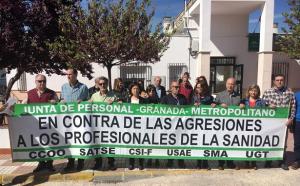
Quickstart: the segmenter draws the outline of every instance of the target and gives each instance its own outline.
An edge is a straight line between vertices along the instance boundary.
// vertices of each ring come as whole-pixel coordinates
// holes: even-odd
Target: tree
[[[24,73],[40,73],[44,71],[48,74],[56,73],[61,74],[63,69],[67,68],[68,64],[65,60],[58,58],[58,56],[52,56],[49,51],[49,45],[59,36],[61,32],[59,28],[59,17],[63,15],[63,10],[67,7],[72,7],[79,3],[79,1],[65,0],[13,0],[15,1],[7,0],[0,0],[0,41],[1,45],[0,50],[0,68],[5,68],[9,74],[13,69],[17,70],[15,76],[9,80],[5,96],[6,100],[10,96],[10,92],[13,85],[20,77]]]
[[[63,30],[63,36],[58,39],[56,43],[52,45],[52,49],[53,53],[59,56],[69,54],[67,58],[72,58],[79,61],[83,61],[91,63],[97,63],[102,65],[108,70],[109,87],[111,90],[111,69],[116,66],[134,61],[146,63],[153,63],[159,61],[163,51],[165,50],[169,40],[162,32],[161,25],[156,26],[155,30],[152,33],[151,20],[155,12],[149,8],[151,4],[150,0],[127,0],[126,2],[122,0],[114,1],[89,0],[87,11],[79,7],[77,13],[71,12],[61,19],[61,30]],[[65,47],[66,43],[73,47]]]
[[[300,60],[300,0],[289,0],[288,3],[290,7],[290,11],[287,13],[283,13],[285,20],[284,22],[287,24],[287,28],[282,28],[284,35],[279,36],[278,38],[277,47],[278,47],[280,51],[287,53],[291,58]]]

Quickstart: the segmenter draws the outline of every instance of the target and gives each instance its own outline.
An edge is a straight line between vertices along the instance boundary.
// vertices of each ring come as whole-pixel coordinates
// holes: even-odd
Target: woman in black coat
[[[134,83],[130,85],[129,90],[129,95],[130,95],[127,100],[127,103],[136,104],[147,104],[148,102],[148,100],[140,96],[140,91],[139,84],[135,83]],[[129,161],[129,165],[128,169],[131,170],[135,169],[134,168],[135,159],[134,158],[130,158]],[[139,169],[142,170],[144,169],[144,159],[139,159]]]

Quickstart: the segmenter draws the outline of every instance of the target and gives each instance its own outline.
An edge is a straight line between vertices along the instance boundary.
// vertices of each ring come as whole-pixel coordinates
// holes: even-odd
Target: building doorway
[[[210,68],[210,85],[212,93],[217,93],[222,91],[226,89],[226,80],[230,77],[235,77],[237,86],[236,87],[236,91],[241,95],[242,95],[242,91],[243,73],[243,65],[241,64],[236,64],[236,58],[234,57],[211,57]]]

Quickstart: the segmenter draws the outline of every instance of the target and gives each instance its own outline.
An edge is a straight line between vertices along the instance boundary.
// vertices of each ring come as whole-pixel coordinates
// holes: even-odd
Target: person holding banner
[[[240,103],[240,95],[234,90],[236,85],[236,79],[232,77],[231,77],[227,79],[226,84],[226,90],[223,91],[217,94],[215,101],[215,103],[212,103],[211,106],[214,107],[217,105],[220,105],[225,108],[232,105],[238,106]],[[227,161],[219,160],[219,170],[224,170],[224,166],[225,162],[227,163],[227,167],[233,169],[239,170],[239,166],[237,166],[230,160]]]
[[[209,87],[206,81],[202,80],[198,81],[200,82],[197,82],[194,88],[194,93],[192,99],[192,104],[194,104],[194,106],[207,105],[211,105],[213,102],[214,97],[210,95]],[[200,170],[202,168],[210,170],[210,168],[207,160],[198,160],[197,162],[197,166]]]
[[[264,100],[260,98],[260,89],[258,85],[254,84],[248,87],[246,94],[246,99],[243,99],[240,104],[240,108],[251,107],[249,108],[259,107],[263,107],[266,105]],[[251,163],[248,161],[246,161],[246,165],[248,168],[252,168],[256,170],[257,170],[257,168],[256,161],[251,161]]]
[[[149,85],[148,85],[146,89],[146,93],[148,94],[148,103],[151,104],[158,104],[160,102],[159,99],[158,95],[157,95],[155,86],[151,84]]]
[[[89,97],[89,94],[87,86],[81,83],[77,80],[78,71],[75,69],[68,69],[66,72],[68,83],[66,83],[62,86],[61,93],[61,102],[63,103],[72,102],[76,102],[80,103],[82,101],[87,101]],[[75,163],[75,159],[73,158],[69,158],[68,161],[67,165],[64,169],[64,171],[70,171],[74,169]],[[78,159],[77,170],[82,170],[84,166],[84,159]]]
[[[132,83],[129,87],[129,93],[130,95],[128,99],[127,98],[127,103],[136,104],[146,104],[148,103],[147,99],[142,98],[140,95],[140,87],[138,83]],[[131,170],[135,169],[134,168],[135,159],[133,158],[129,158],[129,165],[128,169]],[[143,170],[144,168],[144,159],[139,159],[139,170]]]
[[[171,88],[170,86],[171,93],[162,98],[161,102],[162,104],[171,105],[187,105],[188,103],[184,95],[179,94],[179,83],[176,81],[172,81],[171,84]],[[185,168],[184,160],[178,160],[178,166],[181,168]],[[169,159],[167,165],[167,167],[173,167],[173,160],[171,159]]]
[[[37,76],[36,74],[35,80],[36,88],[33,89],[27,92],[27,98],[24,99],[22,103],[24,104],[39,103],[54,103],[58,102],[58,98],[56,94],[53,90],[46,88],[46,78],[44,75],[40,74],[38,74]],[[38,172],[44,170],[48,170],[52,172],[56,171],[55,170],[53,166],[53,160],[48,160],[50,161],[39,161],[38,166],[32,171],[34,172]]]
[[[98,87],[99,81],[99,77],[95,78],[94,82],[95,80],[95,85],[93,87],[89,88],[89,95],[90,97],[95,93],[99,91],[99,85]]]
[[[295,161],[292,165],[292,169],[294,169],[295,170],[299,168],[300,164],[300,91],[295,94],[296,104],[296,108],[295,121],[294,126],[295,124],[294,137],[294,145]]]
[[[100,90],[92,95],[90,100],[88,101],[93,102],[104,102],[110,104],[111,104],[114,102],[118,101],[118,97],[115,95],[113,91],[108,91],[108,79],[105,77],[102,76],[98,78],[99,80],[98,85],[100,89]],[[110,170],[115,170],[117,169],[115,165],[115,159],[113,158],[108,158],[109,171]],[[93,168],[94,170],[98,170],[102,165],[102,159],[101,157],[99,158],[95,158],[95,164]]]
[[[146,91],[148,95],[148,103],[151,104],[158,104],[160,101],[156,91],[156,89],[154,85],[151,84],[147,86]],[[147,166],[150,167],[152,166],[152,159],[149,159],[147,163]],[[155,167],[157,167],[158,169],[159,165],[159,160],[157,159],[155,159]]]
[[[271,88],[265,91],[263,95],[263,99],[265,100],[267,105],[272,108],[281,107],[289,107],[290,109],[290,115],[286,123],[285,123],[289,128],[292,124],[295,116],[296,105],[295,102],[295,98],[294,94],[291,89],[286,87],[284,83],[285,81],[285,76],[281,74],[276,74],[274,77],[273,82],[274,86]],[[283,170],[289,170],[288,166],[285,161],[285,154],[282,161],[279,161],[279,164]],[[271,167],[272,161],[267,161],[265,167]]]

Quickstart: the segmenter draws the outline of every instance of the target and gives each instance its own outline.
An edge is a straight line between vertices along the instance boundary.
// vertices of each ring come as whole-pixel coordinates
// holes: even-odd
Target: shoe
[[[33,170],[33,173],[36,173],[41,171],[45,169],[46,167],[44,162],[39,162],[37,167]]]
[[[139,170],[144,170],[144,165],[142,164],[139,165]]]
[[[272,168],[272,161],[267,161],[265,164],[264,168]]]
[[[159,168],[160,164],[159,160],[157,158],[155,161],[155,168]]]
[[[201,160],[197,160],[197,169],[202,169],[202,164],[201,166],[202,162]]]
[[[295,161],[297,162],[294,162],[291,166],[291,167],[293,170],[297,170],[299,167],[299,162]]]
[[[152,159],[149,159],[147,162],[147,167],[152,167]]]
[[[287,164],[286,163],[282,163],[281,166],[282,169],[285,170],[289,170],[289,168]]]
[[[77,169],[76,167],[77,171],[79,171],[83,170],[84,166],[84,161],[82,160],[78,160]]]
[[[53,166],[53,161],[47,161],[46,165],[47,163],[47,167],[46,167],[49,172],[55,172],[56,171]]]
[[[245,162],[245,167],[246,169],[250,169],[250,162],[248,161]]]
[[[94,167],[91,169],[95,170],[99,170],[102,166],[103,165],[99,163],[95,163]]]
[[[67,172],[74,170],[75,164],[74,166],[74,162],[68,162],[67,166],[64,168],[64,171]]]
[[[255,169],[253,170],[258,170],[258,169],[257,165],[255,161],[254,161],[252,162],[251,163],[251,168]]]
[[[113,162],[111,165],[110,163],[108,169],[112,171],[118,170],[117,169],[117,168]]]
[[[96,158],[95,160],[95,164],[93,168],[91,169],[95,170],[99,170],[102,166],[102,158]]]
[[[172,168],[173,166],[173,160],[168,160],[167,165],[168,168]]]
[[[179,168],[184,169],[185,167],[185,165],[184,160],[178,160],[178,164]]]
[[[129,170],[133,170],[134,169],[134,165],[133,164],[129,164],[128,168]]]
[[[229,161],[227,163],[227,167],[230,169],[234,169],[239,170],[239,166],[236,166],[233,162]]]
[[[207,170],[211,170],[211,169],[208,164],[208,161],[207,160],[203,160],[203,164],[202,168]]]
[[[223,165],[219,165],[218,168],[220,170],[224,170],[224,166]]]

